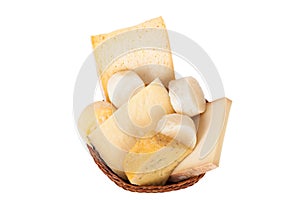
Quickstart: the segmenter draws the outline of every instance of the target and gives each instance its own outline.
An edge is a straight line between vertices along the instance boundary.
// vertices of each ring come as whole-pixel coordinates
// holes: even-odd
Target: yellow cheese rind
[[[223,142],[231,104],[231,99],[223,98],[206,104],[206,111],[202,114],[200,118],[201,118],[197,135],[198,140],[195,148],[193,152],[188,156],[175,168],[170,177],[168,181],[176,182],[195,176],[205,173],[210,170],[214,169],[219,166],[219,164]],[[214,146],[205,157],[201,158],[200,156],[203,150],[204,143],[208,135],[211,125],[215,125],[214,130],[220,131],[220,135]],[[222,116],[223,119],[216,124],[212,124],[212,112],[219,112]]]
[[[150,138],[146,138],[138,140],[134,146],[126,156],[124,162],[124,169],[127,177],[130,183],[137,185],[164,185],[168,179],[170,175],[173,170],[192,150],[179,142],[170,137],[166,136],[162,134],[158,133]]]
[[[127,70],[135,70],[147,85],[148,84],[153,81],[158,76],[166,87],[168,82],[174,79],[175,75],[174,74],[173,64],[168,35],[163,19],[159,17],[138,25],[123,29],[118,30],[107,34],[102,34],[94,36],[91,38],[97,65],[97,73],[101,80],[103,91],[107,101],[110,101],[107,91],[107,82],[112,75],[117,72]]]
[[[91,36],[91,40],[93,48],[95,48],[100,44],[107,39],[111,37],[113,37],[123,32],[130,31],[137,29],[156,28],[160,28],[165,29],[166,27],[162,17],[159,17],[152,19],[144,22],[135,26],[130,27],[117,30],[110,33],[105,34],[101,34],[93,36]]]
[[[95,130],[91,133],[90,133],[88,137],[91,143],[98,152],[101,157],[112,170],[118,174],[121,178],[125,177],[123,166],[124,157],[137,141],[137,138],[144,137],[146,133],[149,133],[149,130],[153,130],[160,118],[165,115],[174,112],[171,105],[167,90],[159,81],[154,81],[131,98],[129,102],[121,106],[117,111]]]

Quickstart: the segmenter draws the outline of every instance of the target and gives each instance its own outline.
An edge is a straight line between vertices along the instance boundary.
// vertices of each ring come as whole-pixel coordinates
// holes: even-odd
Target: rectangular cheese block
[[[158,77],[166,87],[169,81],[175,78],[173,67],[173,64],[168,35],[163,19],[159,17],[135,26],[119,30],[106,34],[102,34],[94,36],[91,38],[97,65],[97,72],[100,79],[104,95],[107,101],[110,101],[107,92],[107,83],[109,79],[114,73],[125,70],[135,70],[147,85],[148,84]]]

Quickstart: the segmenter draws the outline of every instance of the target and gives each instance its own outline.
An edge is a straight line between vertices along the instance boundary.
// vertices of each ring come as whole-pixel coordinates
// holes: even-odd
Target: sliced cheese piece
[[[192,77],[186,77],[179,79],[170,81],[169,84],[169,93],[172,105],[174,109],[177,113],[180,113],[185,114],[191,117],[192,117],[199,114],[204,112],[205,111],[206,103],[203,92],[197,80]]]
[[[108,118],[112,115],[115,110],[116,110],[114,106],[108,102],[103,101],[99,101],[91,104],[86,107],[82,112],[79,118],[78,123],[78,129],[81,137],[84,141],[85,143],[89,144],[89,142],[87,138],[87,136]]]
[[[148,133],[155,128],[159,119],[164,115],[175,112],[172,108],[166,88],[157,80],[143,89],[131,98],[130,101],[122,106],[109,118],[88,136],[89,139],[92,145],[97,150],[101,157],[112,170],[122,178],[125,178],[123,167],[124,158],[127,153],[137,141],[137,137],[144,137],[146,133]]]
[[[98,77],[100,77],[104,95],[107,101],[110,101],[107,91],[107,83],[110,77],[117,72],[127,70],[135,70],[147,85],[148,84],[158,77],[167,88],[169,81],[174,79],[175,75],[174,74],[173,64],[168,35],[163,19],[159,16],[158,18],[152,19],[136,26],[118,30],[107,34],[102,34],[91,37],[94,50],[94,55],[96,60]]]
[[[227,122],[231,104],[231,99],[223,98],[212,102],[207,103],[206,111],[201,115],[201,119],[199,124],[199,128],[197,134],[197,143],[195,148],[193,152],[180,163],[174,170],[171,175],[169,180],[173,182],[177,182],[190,177],[195,176],[202,174],[219,166],[219,162],[222,148],[223,141],[225,133]]]
[[[156,131],[161,131],[157,134],[153,135],[153,133],[149,134],[153,137],[147,138],[143,138],[138,141],[126,156],[124,162],[124,169],[130,183],[137,185],[164,185],[168,179],[173,170],[185,157],[191,153],[196,141],[196,131],[192,119],[187,116],[178,114],[170,114],[163,117],[159,122]]]
[[[122,71],[118,72],[111,76],[109,80],[108,81],[108,86],[107,84],[109,98],[115,107],[119,108],[119,107],[127,102],[130,98],[132,96],[135,94],[144,87],[144,83],[142,80],[135,72],[126,70],[127,71]]]

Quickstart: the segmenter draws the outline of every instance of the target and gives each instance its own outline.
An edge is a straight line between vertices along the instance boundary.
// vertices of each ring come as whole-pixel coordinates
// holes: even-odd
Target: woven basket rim
[[[168,192],[183,189],[193,185],[199,181],[205,174],[201,174],[176,183],[167,183],[166,185],[162,186],[139,186],[131,184],[130,183],[125,181],[115,174],[104,162],[99,155],[98,152],[89,145],[87,145],[89,151],[95,162],[103,173],[112,181],[117,185],[122,188],[129,191],[133,192],[144,193],[157,193]]]

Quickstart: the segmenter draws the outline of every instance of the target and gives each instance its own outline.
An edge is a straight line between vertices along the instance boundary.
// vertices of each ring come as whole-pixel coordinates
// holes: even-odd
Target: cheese
[[[196,131],[198,131],[200,119],[200,115],[201,114],[197,115],[193,117],[192,116],[192,120],[193,120],[195,125]]]
[[[186,146],[193,149],[196,143],[196,130],[194,122],[191,118],[185,115],[183,115],[175,113],[176,114],[170,114],[163,116],[161,120],[159,121],[155,131],[175,139]]]
[[[101,157],[112,170],[121,177],[125,178],[123,167],[123,162],[124,158],[127,153],[137,141],[137,138],[143,137],[152,130],[154,130],[159,119],[166,114],[172,113],[174,112],[171,105],[167,91],[159,80],[155,80],[150,84],[135,95],[125,104],[122,106],[110,117],[102,124],[93,131],[88,137],[92,145],[97,150]]]
[[[137,185],[164,185],[168,179],[173,170],[187,155],[191,153],[196,141],[196,132],[193,120],[187,116],[176,114],[170,114],[164,116],[158,123],[158,127],[156,128],[157,134],[149,133],[151,137],[139,139],[134,146],[126,156],[124,162],[124,169],[130,183]]]
[[[101,101],[97,102],[95,102],[87,106],[82,112],[79,118],[78,123],[78,129],[81,137],[85,143],[89,144],[89,142],[87,138],[87,136],[108,118],[112,115],[115,110],[116,110],[113,105],[107,102]]]
[[[193,176],[199,175],[215,168],[219,166],[219,161],[220,159],[223,141],[229,113],[231,104],[230,100],[226,98],[224,98],[208,103],[207,102],[206,110],[201,116],[199,127],[197,134],[197,143],[195,148],[193,152],[188,156],[175,168],[170,177],[169,180],[173,182],[177,182],[181,180],[186,179]]]
[[[172,81],[175,77],[173,67],[172,56],[167,31],[163,19],[160,17],[152,19],[136,26],[118,30],[107,34],[102,34],[91,37],[94,50],[94,55],[96,60],[98,77],[100,77],[104,95],[107,101],[110,101],[107,91],[107,83],[110,77],[117,72],[127,70],[134,70],[142,79],[147,84],[148,84],[158,77],[166,87],[171,79]]]
[[[127,71],[121,71],[116,73],[112,76],[110,78],[108,82],[107,89],[108,87],[108,94],[110,99],[114,106],[118,108],[129,100],[131,96],[135,94],[144,87],[144,83],[141,79],[135,72],[126,70]]]
[[[177,113],[181,113],[189,116],[192,117],[199,114],[204,112],[205,111],[206,101],[202,90],[197,80],[192,77],[186,77],[179,79],[170,81],[169,84],[169,93],[172,105],[174,109]]]
[[[168,179],[172,171],[192,150],[172,138],[159,133],[150,138],[144,139],[139,140],[126,156],[124,163],[124,168],[126,172],[127,177],[130,183],[137,185],[164,185]]]

